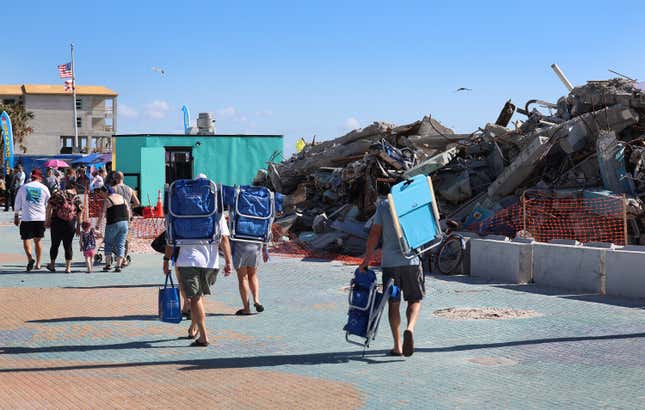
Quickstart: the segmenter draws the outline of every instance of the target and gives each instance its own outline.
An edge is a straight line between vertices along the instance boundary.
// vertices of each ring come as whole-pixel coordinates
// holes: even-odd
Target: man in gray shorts
[[[407,319],[407,326],[404,332],[402,344],[399,328],[401,320],[400,315],[400,297],[396,300],[390,300],[388,313],[389,321],[394,341],[394,346],[389,354],[393,356],[410,356],[414,353],[413,331],[420,312],[421,301],[425,295],[424,278],[419,259],[415,257],[411,259],[406,259],[401,252],[387,199],[383,199],[379,202],[372,227],[367,240],[365,257],[359,267],[361,271],[366,269],[381,239],[382,239],[382,259],[381,264],[383,273],[382,280],[384,284],[393,278],[395,284],[400,288],[407,303],[406,315]]]
[[[224,273],[225,277],[231,274],[232,261],[228,227],[223,216],[219,220],[220,226],[221,238],[219,242],[214,242],[210,244],[188,245],[181,245],[175,262],[179,272],[179,276],[186,298],[190,299],[191,309],[191,324],[188,330],[188,339],[197,339],[190,345],[203,347],[208,346],[209,342],[205,325],[205,314],[203,302],[203,296],[211,294],[211,287],[215,282],[219,269],[219,247],[223,252],[225,262]],[[170,274],[169,261],[173,253],[173,247],[167,245],[163,265],[163,270],[166,275]]]

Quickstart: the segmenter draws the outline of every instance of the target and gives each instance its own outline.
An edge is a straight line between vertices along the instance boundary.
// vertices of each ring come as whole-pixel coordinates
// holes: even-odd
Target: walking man
[[[45,230],[46,210],[46,206],[50,197],[50,193],[47,187],[41,183],[42,177],[42,172],[38,169],[34,169],[31,173],[31,180],[29,183],[22,185],[16,194],[14,216],[14,224],[20,227],[20,233],[23,243],[23,247],[28,260],[26,270],[31,271],[34,267],[38,270],[41,266],[42,247],[41,240],[44,236]],[[35,261],[32,254],[31,240],[33,239],[36,255]]]
[[[15,196],[13,192],[13,187],[15,174],[10,167],[5,174],[5,193],[4,191],[5,198],[5,202],[4,211],[8,213],[10,206],[13,211],[13,202]]]
[[[390,352],[391,356],[411,356],[414,351],[413,333],[421,308],[421,301],[425,295],[424,278],[419,258],[406,259],[400,249],[392,217],[387,199],[382,199],[377,206],[374,222],[370,231],[366,245],[366,253],[358,270],[365,271],[381,239],[382,241],[382,280],[384,285],[392,278],[396,286],[400,288],[407,303],[406,315],[407,321],[407,326],[403,334],[403,343],[401,343],[400,326],[401,321],[400,314],[400,294],[397,300],[390,300],[388,314],[389,321],[394,341],[394,346]]]
[[[219,222],[221,237],[220,241],[209,244],[191,245],[181,245],[175,264],[178,269],[178,279],[181,283],[186,297],[190,299],[191,310],[191,324],[188,330],[188,338],[196,339],[190,346],[208,346],[209,342],[205,325],[205,314],[202,297],[211,294],[210,286],[214,285],[219,269],[219,248],[223,251],[225,261],[224,276],[231,275],[232,259],[229,238],[230,233],[223,214]],[[173,252],[173,246],[167,246],[163,262],[163,270],[166,275],[171,274],[169,262]],[[197,178],[206,178],[205,174],[200,174]]]
[[[20,188],[25,182],[25,174],[22,166],[23,165],[19,164],[14,167],[14,175],[12,180],[11,189],[12,198],[11,199],[11,204],[15,212],[15,200],[17,193]]]

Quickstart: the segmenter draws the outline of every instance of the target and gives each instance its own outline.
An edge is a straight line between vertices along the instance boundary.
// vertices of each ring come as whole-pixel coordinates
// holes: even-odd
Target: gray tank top
[[[124,185],[115,185],[114,188],[115,193],[119,194],[124,198],[125,202],[128,206],[129,207],[131,206],[132,192],[132,191],[128,186]]]

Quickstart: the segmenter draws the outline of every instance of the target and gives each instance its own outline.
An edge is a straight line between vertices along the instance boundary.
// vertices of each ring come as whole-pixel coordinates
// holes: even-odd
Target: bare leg
[[[115,265],[116,267],[121,268],[123,259],[125,258],[118,256],[116,257],[116,261]]]
[[[93,258],[92,257],[86,256],[85,258],[87,273],[91,273],[92,271]],[[70,260],[70,264],[71,266],[71,262]]]
[[[407,330],[414,332],[415,325],[420,313],[421,305],[420,300],[415,302],[408,302],[408,306],[406,310],[407,323]]]
[[[391,330],[394,342],[393,351],[397,353],[402,353],[401,336],[399,330],[401,320],[400,315],[400,302],[397,301],[395,302],[390,301],[389,303],[388,316]]]
[[[183,301],[182,313],[186,313],[190,312],[190,299],[186,297],[186,296],[180,274],[180,270],[175,265],[175,273],[180,291],[180,294],[184,302]],[[193,326],[191,323],[191,328],[192,330]]]
[[[247,271],[248,273],[247,267],[240,267],[237,271],[239,292],[242,300],[244,313],[250,313],[250,306],[249,300],[250,292]]]
[[[66,272],[71,272],[71,268],[72,260],[70,259],[65,261],[66,265]]]
[[[202,301],[203,296],[199,296],[191,298],[191,312],[192,322],[196,324],[198,328],[200,335],[198,341],[202,343],[208,343],[208,338],[206,333],[205,322],[205,314]]]
[[[31,261],[33,259],[31,245],[31,240],[23,240],[23,248],[28,259],[28,261]]]
[[[43,251],[42,245],[41,238],[34,238],[35,249],[36,257],[36,262],[35,269],[40,269],[41,267],[42,250]]]
[[[112,258],[111,254],[108,254],[106,251],[105,253],[105,265],[108,269],[111,266]]]
[[[257,272],[257,267],[247,267],[247,272],[249,287],[254,299],[254,303],[260,304],[259,293],[259,282]]]

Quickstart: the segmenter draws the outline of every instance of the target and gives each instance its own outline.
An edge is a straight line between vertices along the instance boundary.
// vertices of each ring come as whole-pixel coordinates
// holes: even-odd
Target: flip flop
[[[194,342],[189,345],[192,347],[205,347],[209,345],[209,343],[207,342],[202,342],[198,340],[195,340]]]
[[[393,350],[391,350],[388,352],[388,356],[392,356],[397,357],[403,356],[403,353],[400,353]]]
[[[111,267],[109,266],[104,266],[102,269],[103,272],[109,272],[111,269]]]
[[[244,309],[240,309],[234,313],[236,314],[234,315],[242,316],[247,315],[251,315],[253,314],[249,312],[245,312]]]
[[[410,330],[406,330],[403,335],[403,349],[402,347],[403,355],[406,357],[412,356],[414,352],[414,345],[413,334]]]
[[[26,271],[29,272],[33,270],[34,266],[36,261],[34,259],[30,259],[26,267]]]
[[[257,312],[259,313],[264,311],[264,309],[263,305],[259,304],[260,303],[255,303],[254,306]]]

